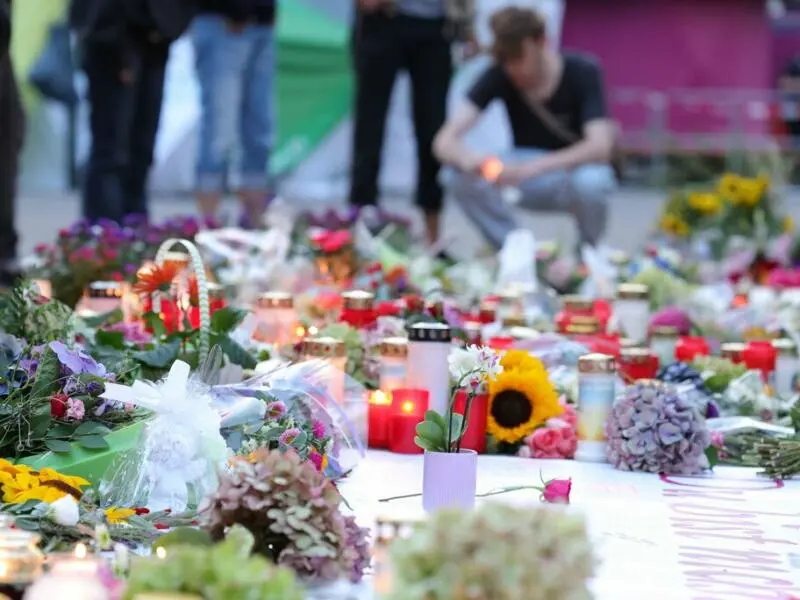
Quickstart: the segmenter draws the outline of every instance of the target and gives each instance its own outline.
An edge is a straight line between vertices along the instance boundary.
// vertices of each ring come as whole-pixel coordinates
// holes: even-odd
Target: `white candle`
[[[649,304],[649,289],[645,284],[622,284],[618,287],[616,299],[614,303],[614,315],[623,334],[628,338],[636,342],[642,342],[647,339],[647,335],[650,315]]]
[[[408,388],[429,390],[429,409],[444,414],[447,410],[449,402],[449,390],[450,382],[448,358],[452,346],[451,341],[451,331],[448,325],[437,322],[425,322],[412,325],[409,329],[407,384]]]
[[[323,359],[333,368],[329,369],[329,373],[325,373],[325,379],[328,392],[336,402],[340,404],[344,402],[346,378],[345,372],[347,359],[345,344],[338,339],[327,337],[305,339],[303,346],[303,360]]]
[[[294,307],[293,297],[290,293],[278,292],[271,292],[261,295],[257,301],[255,315],[258,323],[252,337],[257,340],[278,345],[292,344],[296,338],[297,330],[297,314]]]
[[[379,387],[384,393],[388,394],[398,388],[402,388],[406,386],[407,371],[408,340],[404,338],[385,338],[380,346],[380,365],[379,369],[380,377]]]
[[[24,600],[108,600],[108,591],[96,577],[88,577],[77,574],[66,574],[52,572],[37,580],[25,593]]]

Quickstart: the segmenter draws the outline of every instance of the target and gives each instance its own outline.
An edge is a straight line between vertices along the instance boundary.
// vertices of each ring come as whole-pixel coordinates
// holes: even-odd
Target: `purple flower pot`
[[[422,497],[424,511],[429,512],[449,508],[472,509],[475,503],[477,470],[477,453],[472,450],[462,449],[460,453],[449,453],[425,451],[423,463],[423,492]]]

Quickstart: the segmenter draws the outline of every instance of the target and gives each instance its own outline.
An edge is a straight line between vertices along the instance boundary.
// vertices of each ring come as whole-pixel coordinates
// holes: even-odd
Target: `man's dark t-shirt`
[[[543,105],[555,116],[563,127],[577,138],[583,137],[583,125],[590,121],[607,117],[601,70],[597,62],[590,57],[581,54],[565,53],[562,79],[554,93]],[[483,111],[494,99],[502,100],[505,105],[516,147],[556,150],[569,146],[570,142],[554,133],[533,111],[521,90],[514,85],[501,66],[495,65],[487,69],[477,80],[467,94],[468,99]]]

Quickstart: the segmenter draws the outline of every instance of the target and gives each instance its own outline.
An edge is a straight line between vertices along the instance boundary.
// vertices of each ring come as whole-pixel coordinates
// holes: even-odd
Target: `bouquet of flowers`
[[[588,271],[585,266],[578,261],[576,257],[557,244],[543,244],[538,247],[536,255],[536,269],[539,280],[547,284],[561,294],[573,294],[577,293],[588,276]]]
[[[41,244],[35,248],[31,276],[36,279],[45,279],[52,282],[54,297],[74,307],[87,286],[94,281],[134,281],[138,269],[145,260],[152,259],[161,243],[170,238],[193,238],[200,228],[200,223],[193,217],[173,218],[161,224],[150,224],[144,217],[129,216],[119,225],[112,221],[103,220],[94,226],[84,219],[67,228],[62,229],[54,245]]]

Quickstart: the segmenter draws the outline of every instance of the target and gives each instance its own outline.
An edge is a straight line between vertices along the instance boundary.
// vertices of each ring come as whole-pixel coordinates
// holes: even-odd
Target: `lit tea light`
[[[87,547],[84,543],[78,543],[74,550],[74,557],[79,560],[85,560],[88,554]]]
[[[162,560],[166,558],[167,554],[166,550],[163,546],[159,546],[156,550],[155,552],[157,557],[158,558]]]
[[[371,395],[370,399],[370,403],[378,405],[391,405],[391,398],[384,392],[380,390],[375,390]]]
[[[401,411],[406,414],[416,414],[416,404],[411,401],[404,401],[401,406]]]
[[[498,180],[504,169],[503,163],[498,158],[490,158],[485,161],[481,167],[480,171],[482,177],[488,181],[493,183]]]
[[[389,426],[391,415],[392,401],[390,396],[382,390],[376,390],[370,394],[369,398],[368,413],[368,446],[371,448],[386,448],[388,444]]]

